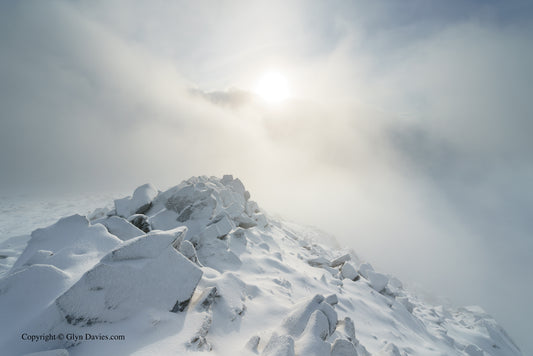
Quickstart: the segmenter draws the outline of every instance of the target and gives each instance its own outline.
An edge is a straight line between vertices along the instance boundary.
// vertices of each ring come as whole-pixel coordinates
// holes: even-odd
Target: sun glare
[[[258,81],[254,92],[264,100],[270,103],[278,103],[283,101],[289,97],[289,88],[287,79],[283,75],[275,71],[271,71],[264,74]]]

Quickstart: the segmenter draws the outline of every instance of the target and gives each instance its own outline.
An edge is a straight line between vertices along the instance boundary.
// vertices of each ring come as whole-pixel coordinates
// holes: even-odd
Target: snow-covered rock
[[[374,269],[370,263],[362,263],[359,267],[358,272],[360,275],[367,279],[368,279],[368,272],[373,272],[374,270]]]
[[[310,299],[305,300],[296,305],[291,313],[286,317],[282,323],[282,325],[287,331],[287,333],[296,337],[300,336],[302,332],[303,332],[312,313],[318,309],[320,305],[324,300],[324,297],[321,295],[316,295]]]
[[[366,277],[370,283],[370,284],[376,291],[380,292],[384,290],[387,285],[389,280],[388,276],[385,275],[381,273],[375,272],[371,270],[366,271]]]
[[[349,341],[353,343],[356,343],[357,341],[355,333],[355,329],[354,324],[350,317],[346,317],[338,323],[337,328],[337,332],[342,336]]]
[[[325,341],[329,334],[329,325],[328,320],[324,313],[319,310],[315,310],[311,315],[303,332],[296,344],[296,354],[301,355],[317,356],[328,355],[330,352],[331,345]]]
[[[92,221],[92,225],[99,223],[105,226],[109,232],[113,235],[124,241],[140,236],[146,233],[125,219],[121,217],[117,216],[111,216],[109,217]]]
[[[86,217],[78,215],[73,215],[62,219],[49,227],[35,230],[31,235],[32,236],[25,249],[13,266],[13,271],[21,269],[33,264],[44,264],[53,266],[63,271],[78,275],[94,265],[106,253],[123,242],[109,233],[103,225],[90,225]]]
[[[181,253],[192,262],[196,264],[200,264],[197,255],[196,250],[191,242],[187,240],[183,241],[179,244],[179,246],[178,251]]]
[[[328,266],[330,265],[330,261],[323,257],[316,257],[308,260],[308,264],[311,266],[316,267],[323,267]]]
[[[56,304],[67,323],[75,325],[90,325],[95,323],[114,322],[130,317],[142,309],[151,308],[172,311],[183,311],[190,299],[202,275],[202,271],[177,251],[173,246],[186,232],[186,228],[180,228],[168,233],[152,233],[130,240],[104,257],[99,264],[90,270],[73,286],[56,300]]]
[[[225,214],[221,214],[216,217],[210,222],[208,224],[205,230],[200,234],[200,238],[204,240],[211,240],[217,238],[221,238],[227,235],[231,230],[235,228],[235,224],[229,217],[229,216]]]
[[[43,310],[72,283],[69,274],[54,266],[45,264],[36,264],[20,269],[8,275],[0,280],[0,314],[2,317],[2,323],[15,329],[22,325]],[[12,311],[18,311],[14,314]]]
[[[354,281],[358,276],[358,274],[355,268],[351,263],[347,262],[343,264],[341,268],[341,274],[342,278],[345,278]]]
[[[358,356],[358,354],[356,350],[354,345],[350,342],[346,340],[342,339],[337,339],[333,344],[331,350],[331,356]]]
[[[261,356],[295,356],[294,345],[294,339],[290,336],[286,335],[278,336],[277,334],[273,334],[270,339],[268,343],[261,354]]]
[[[336,294],[331,294],[325,298],[326,303],[327,303],[333,306],[337,304],[338,304],[338,298]]]
[[[331,261],[330,266],[331,267],[337,267],[342,265],[346,262],[350,260],[351,260],[351,258],[350,254],[345,254]]]
[[[325,301],[319,304],[318,310],[322,311],[327,318],[329,327],[329,335],[330,335],[335,331],[338,319],[337,314],[337,313],[331,305],[325,299]]]
[[[131,197],[127,197],[120,199],[115,200],[115,207],[116,213],[120,216],[127,218],[134,214],[143,214],[149,210],[151,206],[153,199],[157,196],[158,192],[156,188],[149,184],[146,184],[141,186],[136,189]]]

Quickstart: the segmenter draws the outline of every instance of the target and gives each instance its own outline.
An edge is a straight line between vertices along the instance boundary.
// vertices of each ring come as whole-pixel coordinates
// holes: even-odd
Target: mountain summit
[[[522,354],[496,321],[478,307],[454,308],[428,305],[404,288],[399,280],[387,274],[375,271],[369,263],[363,263],[352,251],[333,248],[323,244],[320,232],[270,217],[254,202],[240,180],[228,175],[221,178],[195,177],[163,192],[148,184],[138,187],[131,196],[115,200],[113,209],[99,209],[88,216],[75,215],[63,218],[49,227],[35,230],[25,248],[11,268],[0,280],[0,313],[2,320],[0,343],[2,354],[13,355],[35,352],[39,355],[197,355],[239,355],[300,356],[434,355],[505,356]]]

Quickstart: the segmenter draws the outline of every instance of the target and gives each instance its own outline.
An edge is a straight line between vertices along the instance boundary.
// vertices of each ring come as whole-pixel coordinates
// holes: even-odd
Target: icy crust
[[[129,197],[115,201],[115,209],[111,211],[100,210],[92,215],[92,221],[76,215],[61,220],[48,228],[36,230],[23,253],[0,283],[0,311],[12,328],[0,332],[0,347],[15,354],[40,351],[60,354],[83,355],[107,354],[120,355],[172,354],[184,355],[202,352],[214,355],[328,356],[409,355],[521,355],[505,332],[492,318],[478,308],[453,309],[425,304],[408,292],[396,278],[374,270],[370,263],[361,263],[353,251],[330,248],[320,243],[325,237],[317,231],[269,217],[253,202],[241,181],[228,175],[222,178],[194,177],[161,193],[150,185],[142,185]],[[127,338],[123,343],[96,343],[71,339],[44,343],[20,343],[20,334],[23,330],[31,333],[122,334]]]

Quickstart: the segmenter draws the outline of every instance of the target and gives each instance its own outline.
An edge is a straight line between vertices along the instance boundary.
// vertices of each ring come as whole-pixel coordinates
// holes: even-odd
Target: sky
[[[531,98],[533,86],[533,3],[526,1],[438,1],[434,0],[380,1],[95,1],[1,2],[0,12],[0,194],[60,195],[96,191],[129,191],[148,181],[163,190],[191,176],[232,174],[242,180],[260,206],[283,217],[322,228],[376,267],[460,305],[480,304],[502,324],[526,355],[533,355],[533,343],[530,339],[533,257],[533,139],[533,104]],[[257,81],[267,70],[276,70],[287,79],[291,97],[279,104],[269,104],[253,93]]]

